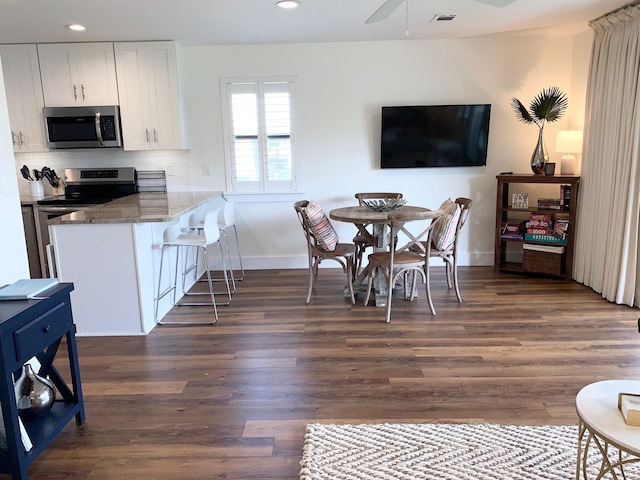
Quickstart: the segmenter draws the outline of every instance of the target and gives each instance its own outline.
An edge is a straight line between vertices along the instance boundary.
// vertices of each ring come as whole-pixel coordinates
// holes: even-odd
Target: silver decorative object
[[[15,383],[14,388],[18,412],[23,419],[28,420],[42,416],[52,408],[55,400],[55,388],[51,381],[36,374],[29,363],[23,365],[22,371],[20,376]]]
[[[545,163],[547,163],[549,158],[548,153],[546,147],[544,143],[543,134],[543,129],[541,127],[539,131],[538,141],[535,148],[531,158],[531,168],[534,174],[541,174],[545,172]]]
[[[390,212],[395,210],[399,208],[407,203],[407,199],[381,199],[377,200],[362,200],[363,204],[372,210],[382,212]]]

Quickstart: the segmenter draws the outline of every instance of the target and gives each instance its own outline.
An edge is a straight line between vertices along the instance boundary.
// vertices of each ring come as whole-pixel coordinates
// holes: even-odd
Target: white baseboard
[[[245,269],[250,270],[283,269],[297,269],[308,268],[308,259],[306,255],[305,256],[285,257],[243,257],[243,265]],[[486,252],[484,253],[460,254],[458,258],[458,266],[490,266],[494,264],[494,252]],[[320,264],[320,268],[338,268],[339,264],[334,261],[326,260]],[[432,259],[432,265],[435,266],[443,262],[437,259]],[[235,269],[238,265],[237,258],[233,258],[233,263]]]

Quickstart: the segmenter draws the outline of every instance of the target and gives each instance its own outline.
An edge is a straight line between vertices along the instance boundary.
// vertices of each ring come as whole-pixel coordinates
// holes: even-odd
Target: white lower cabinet
[[[187,149],[184,132],[178,78],[177,51],[178,45],[172,41],[160,42],[114,42],[115,57],[120,105],[124,150],[179,149]]]
[[[0,45],[0,55],[6,92],[14,152],[41,152],[48,151],[46,144],[42,109],[44,105],[40,77],[37,49],[35,44],[17,44],[15,45]]]

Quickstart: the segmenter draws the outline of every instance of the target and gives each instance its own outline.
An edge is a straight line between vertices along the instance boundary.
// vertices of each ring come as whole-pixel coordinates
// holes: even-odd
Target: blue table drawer
[[[56,306],[14,332],[14,339],[16,350],[16,359],[19,360],[33,355],[40,352],[59,338],[68,330],[71,322],[70,306],[67,303],[63,302]]]

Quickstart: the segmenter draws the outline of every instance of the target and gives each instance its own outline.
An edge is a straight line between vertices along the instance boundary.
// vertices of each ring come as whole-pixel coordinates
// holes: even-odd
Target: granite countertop
[[[59,198],[61,199],[65,199],[65,195],[54,195],[34,196],[27,194],[20,194],[20,201],[22,206],[29,205],[37,205],[38,201],[43,200],[51,200]]]
[[[214,198],[222,195],[221,191],[204,191],[200,192],[140,193],[121,198],[116,200],[49,220],[49,224],[53,225],[60,224],[99,224],[122,223],[161,222],[169,221],[181,215]]]

